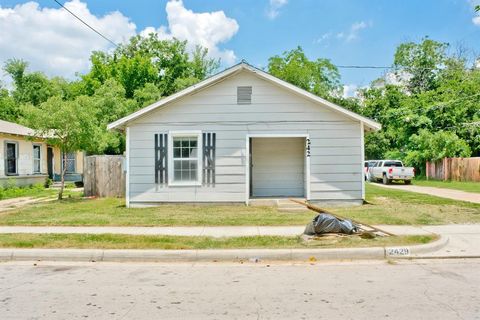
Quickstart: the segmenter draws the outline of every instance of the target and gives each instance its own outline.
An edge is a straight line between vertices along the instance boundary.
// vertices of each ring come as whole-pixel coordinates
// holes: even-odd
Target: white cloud
[[[113,46],[93,32],[62,8],[41,8],[37,2],[29,2],[10,8],[0,8],[0,61],[2,65],[9,58],[20,58],[29,62],[32,70],[41,70],[50,75],[58,75],[68,77],[73,77],[75,73],[85,71],[89,64],[88,60],[92,50],[107,50]],[[65,6],[107,37],[117,43],[124,41],[135,34],[136,25],[118,11],[109,13],[101,17],[97,17],[91,13],[86,4],[78,0],[73,0],[65,3]]]
[[[320,37],[314,40],[314,43],[321,44],[319,43],[323,43],[330,39],[332,37],[332,33],[331,32],[327,32],[327,33],[322,34]]]
[[[103,51],[112,49],[113,45],[95,33],[62,8],[49,8],[41,7],[35,2],[27,2],[10,8],[0,6],[0,68],[7,59],[16,58],[24,59],[30,63],[30,69],[42,71],[51,76],[63,76],[69,78],[73,78],[77,72],[86,72],[90,66],[89,59],[92,51],[97,50]],[[186,9],[181,1],[170,0],[167,4],[166,8],[168,19],[168,26],[154,27],[148,27],[141,33],[158,32],[162,38],[176,38],[189,41],[191,46],[198,44],[208,48],[210,57],[221,58],[226,65],[235,62],[236,57],[232,50],[223,50],[219,48],[219,44],[226,42],[234,36],[240,27],[235,20],[227,17],[223,11],[196,13]],[[63,4],[69,9],[98,31],[116,43],[120,43],[126,41],[137,33],[136,26],[129,18],[117,11],[111,12],[101,16],[97,16],[92,13],[84,2],[80,0],[72,0]],[[3,74],[0,70],[0,82]]]
[[[235,62],[236,58],[234,51],[226,49],[220,49],[219,44],[226,42],[232,38],[237,33],[239,26],[235,19],[227,17],[223,11],[196,13],[191,10],[185,8],[181,0],[170,0],[166,6],[168,26],[161,26],[157,29],[150,27],[145,28],[141,33],[143,36],[153,32],[157,32],[159,36],[164,39],[176,38],[183,40],[187,40],[190,46],[201,45],[209,50],[209,55],[216,58],[221,58],[223,63],[227,64],[231,64]]]
[[[280,13],[280,9],[288,3],[288,0],[269,0],[269,4],[266,13],[267,17],[272,20],[276,18],[279,14]]]
[[[480,0],[468,0],[468,1],[471,6],[474,11],[475,9],[475,7],[480,5]],[[480,13],[476,13],[478,14],[474,17],[472,19],[473,24],[480,26]]]
[[[352,24],[348,30],[334,33],[335,32],[328,32],[323,34],[318,38],[312,41],[317,44],[323,44],[321,43],[328,44],[332,40],[336,40],[340,41],[349,42],[353,41],[359,38],[359,35],[362,30],[372,27],[373,23],[371,21],[367,22],[361,21]]]
[[[359,33],[363,30],[372,26],[373,25],[371,21],[369,22],[361,21],[355,23],[351,25],[348,31],[341,32],[337,33],[337,38],[340,39],[347,41],[345,42],[350,42],[357,39],[359,37]]]
[[[384,77],[385,81],[385,84],[396,85],[402,86],[406,85],[411,78],[412,76],[411,74],[403,70],[399,70],[401,71],[393,72],[387,72]]]
[[[349,84],[343,86],[343,97],[345,98],[358,97],[358,91],[363,88],[355,84]]]

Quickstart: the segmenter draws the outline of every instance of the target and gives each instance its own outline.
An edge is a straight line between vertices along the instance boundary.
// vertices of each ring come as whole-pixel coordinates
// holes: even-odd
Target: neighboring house
[[[110,124],[109,129],[124,130],[126,134],[126,196],[127,206],[144,206],[167,202],[208,202],[249,203],[254,199],[289,197],[304,198],[312,202],[340,202],[361,203],[364,198],[364,178],[363,171],[364,149],[364,131],[380,130],[380,124],[347,110],[242,62],[220,73]]]
[[[14,182],[19,186],[29,185],[39,183],[44,183],[47,177],[56,181],[60,180],[60,171],[62,167],[61,160],[61,153],[58,148],[48,145],[43,137],[35,137],[34,130],[15,123],[0,120],[0,186],[5,185],[9,180]],[[84,157],[82,152],[67,153],[67,173],[65,177],[67,181],[82,181],[83,163]]]

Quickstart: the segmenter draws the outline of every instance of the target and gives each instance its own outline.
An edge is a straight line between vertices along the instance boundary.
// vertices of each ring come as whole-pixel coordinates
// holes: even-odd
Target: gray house
[[[126,198],[127,206],[143,206],[169,202],[198,202],[249,203],[257,199],[289,197],[303,198],[313,202],[342,202],[361,203],[364,196],[363,162],[364,158],[364,131],[380,129],[380,124],[343,108],[242,62],[199,83],[170,96],[110,124],[109,129],[126,131]]]

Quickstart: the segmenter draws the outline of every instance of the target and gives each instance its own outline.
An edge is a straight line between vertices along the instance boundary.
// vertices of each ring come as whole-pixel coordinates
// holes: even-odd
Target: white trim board
[[[130,206],[130,174],[129,170],[130,162],[129,157],[130,159],[130,150],[129,152],[130,144],[130,129],[128,126],[126,129],[126,156],[125,154],[126,162],[126,189],[125,193],[126,201],[126,207],[129,208]]]
[[[176,130],[174,131],[169,131],[168,134],[168,186],[182,187],[183,186],[201,186],[203,177],[203,155],[202,151],[203,151],[202,131],[198,130]],[[176,137],[193,137],[197,137],[197,180],[188,182],[174,182],[174,168],[173,145],[173,139]]]
[[[355,113],[291,84],[252,66],[244,62],[238,64],[200,82],[176,93],[154,103],[127,116],[109,124],[107,128],[110,130],[117,129],[121,130],[125,128],[129,122],[139,118],[156,109],[166,105],[185,96],[190,95],[215,84],[243,70],[253,73],[261,78],[277,85],[294,93],[324,106],[349,118],[360,122],[364,124],[364,128],[372,130],[378,130],[382,128],[379,123]]]

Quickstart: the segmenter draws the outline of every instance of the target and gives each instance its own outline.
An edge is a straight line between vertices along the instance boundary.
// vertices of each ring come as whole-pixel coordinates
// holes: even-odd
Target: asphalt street
[[[268,264],[264,262],[240,264],[171,264],[12,262],[0,263],[0,320],[13,319],[436,319],[480,319],[480,259],[446,259],[440,260],[343,262],[288,264]]]

